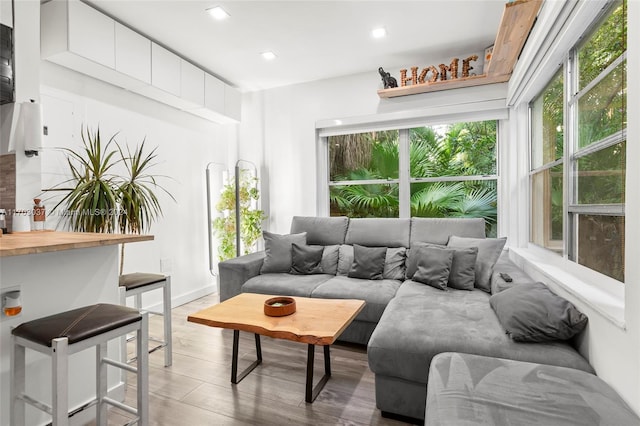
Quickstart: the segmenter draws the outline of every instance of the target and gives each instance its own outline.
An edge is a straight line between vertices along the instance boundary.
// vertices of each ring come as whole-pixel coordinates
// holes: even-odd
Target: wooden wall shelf
[[[522,49],[534,24],[536,17],[541,6],[543,0],[519,0],[506,4],[496,38],[491,61],[486,69],[486,73],[481,75],[443,81],[429,82],[421,84],[378,90],[379,98],[389,98],[438,91],[505,82],[508,81]]]

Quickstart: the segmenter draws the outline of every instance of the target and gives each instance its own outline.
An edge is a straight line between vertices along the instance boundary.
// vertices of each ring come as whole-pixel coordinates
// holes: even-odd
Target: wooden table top
[[[153,240],[155,238],[151,235],[123,234],[91,233],[47,231],[33,231],[31,232],[19,232],[7,234],[0,237],[0,257],[24,255],[67,250],[102,246]]]
[[[271,317],[264,314],[263,307],[265,301],[270,298],[278,296],[249,293],[242,293],[237,296],[188,316],[188,321],[214,327],[238,330],[299,342],[317,345],[328,345],[332,344],[365,306],[365,302],[361,300],[339,299],[324,299],[295,297],[297,309],[295,313],[281,317]]]

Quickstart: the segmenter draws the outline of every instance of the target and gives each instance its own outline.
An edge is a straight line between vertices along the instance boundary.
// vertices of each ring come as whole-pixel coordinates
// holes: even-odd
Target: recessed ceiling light
[[[377,38],[382,38],[386,36],[387,35],[387,31],[386,28],[382,27],[371,30],[373,31],[372,32],[372,37]]]
[[[218,20],[223,20],[229,17],[230,15],[220,6],[215,6],[215,7],[208,9],[207,10],[208,13],[214,18]]]
[[[266,51],[262,53],[261,52],[262,57],[266,60],[272,60],[276,58],[276,54],[274,52],[270,51]]]

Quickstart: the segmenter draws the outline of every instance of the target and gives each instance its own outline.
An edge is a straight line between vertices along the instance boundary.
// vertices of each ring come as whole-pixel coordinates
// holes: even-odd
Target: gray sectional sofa
[[[397,274],[398,260],[407,254],[405,267],[411,257],[411,249],[423,243],[446,246],[451,236],[485,239],[485,225],[482,219],[421,218],[403,219],[357,219],[317,217],[293,217],[291,234],[306,234],[306,244],[325,246],[322,259],[323,274],[297,275],[286,272],[264,273],[265,252],[244,256],[220,263],[220,293],[222,301],[242,292],[326,298],[350,298],[366,300],[366,307],[341,336],[341,340],[367,345],[370,369],[375,373],[377,407],[384,413],[420,419],[424,418],[429,367],[432,358],[441,352],[458,352],[568,367],[593,373],[592,367],[577,351],[570,341],[551,341],[539,343],[519,343],[509,337],[489,304],[490,295],[514,286],[534,281],[508,259],[507,252],[502,252],[495,264],[483,272],[489,280],[484,289],[461,290],[447,287],[445,291]],[[354,245],[387,248],[383,279],[374,280],[348,277]],[[501,276],[504,271],[514,279],[508,284]]]

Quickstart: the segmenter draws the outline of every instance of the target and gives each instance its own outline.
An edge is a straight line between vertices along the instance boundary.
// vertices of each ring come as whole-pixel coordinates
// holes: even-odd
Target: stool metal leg
[[[10,382],[11,386],[10,393],[10,425],[17,426],[25,426],[25,401],[19,398],[25,391],[25,347],[17,343],[15,336],[12,336],[12,348],[10,362]]]
[[[164,366],[167,367],[172,365],[172,334],[171,311],[171,277],[167,276],[163,290],[164,312],[163,310],[164,330],[164,342],[165,346],[164,351],[164,358],[165,362]]]
[[[143,312],[140,328],[136,331],[137,337],[136,341],[137,347],[137,406],[139,421],[138,426],[148,426],[149,422],[149,389],[148,372],[149,368],[148,355],[148,313]]]
[[[96,408],[97,408],[96,423],[99,426],[107,425],[107,404],[104,400],[107,395],[107,364],[103,361],[107,356],[107,343],[105,342],[96,346],[96,399],[97,403]]]
[[[58,338],[52,340],[52,351],[51,355],[52,359],[52,422],[53,426],[68,426],[68,338]]]
[[[127,338],[126,334],[121,337],[120,342],[120,361],[126,364],[127,360]],[[123,287],[119,287],[119,301],[121,306],[126,306],[126,289]],[[121,368],[121,380],[126,386],[127,380],[127,371]]]

